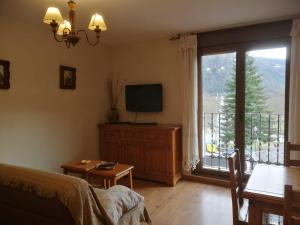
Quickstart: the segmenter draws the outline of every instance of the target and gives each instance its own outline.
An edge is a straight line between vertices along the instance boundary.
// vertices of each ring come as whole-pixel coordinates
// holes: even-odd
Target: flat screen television
[[[126,85],[125,87],[126,109],[127,111],[138,112],[161,112],[163,103],[162,102],[162,84],[146,84],[142,85]]]

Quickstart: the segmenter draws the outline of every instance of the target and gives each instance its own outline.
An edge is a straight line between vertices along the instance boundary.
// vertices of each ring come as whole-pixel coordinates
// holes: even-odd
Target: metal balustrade
[[[284,115],[280,114],[262,113],[245,113],[245,163],[247,172],[251,172],[257,163],[283,165],[284,161]],[[234,124],[235,114],[213,113],[203,113],[203,167],[219,170],[228,170],[228,165],[227,160],[234,150],[235,135],[234,130],[235,125]]]

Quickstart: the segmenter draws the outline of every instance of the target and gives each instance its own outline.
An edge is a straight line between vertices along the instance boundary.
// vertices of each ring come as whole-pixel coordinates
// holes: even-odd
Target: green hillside
[[[216,56],[210,57],[205,57],[203,64],[203,90],[205,95],[212,96],[223,96],[226,80],[230,79],[231,73],[233,69],[232,66],[225,66],[228,65],[233,65],[234,59],[233,57],[220,55]],[[266,95],[270,97],[276,95],[280,96],[284,89],[285,85],[285,60],[281,59],[260,58],[256,58],[256,66],[258,67],[258,71],[262,74],[263,84],[266,91]]]

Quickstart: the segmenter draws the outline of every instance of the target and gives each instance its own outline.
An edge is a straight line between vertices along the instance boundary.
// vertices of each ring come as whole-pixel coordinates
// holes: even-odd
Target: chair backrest
[[[285,185],[285,189],[284,208],[284,225],[300,225],[300,189],[296,190],[290,185]]]
[[[241,166],[240,159],[240,155],[238,150],[236,150],[228,159],[229,166],[230,182],[231,192],[233,212],[233,225],[238,225],[239,223],[239,210],[240,208],[243,204],[243,199],[242,195],[243,191],[242,176]]]
[[[300,155],[300,145],[295,144],[291,144],[289,141],[287,144],[285,158],[285,165],[288,166],[300,166],[300,158],[299,160],[293,159],[291,159],[291,152],[299,152]]]

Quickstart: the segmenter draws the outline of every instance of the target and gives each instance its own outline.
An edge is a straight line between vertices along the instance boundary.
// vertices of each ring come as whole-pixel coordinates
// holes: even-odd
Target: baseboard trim
[[[215,178],[202,176],[192,175],[183,175],[183,179],[188,180],[200,182],[205,184],[209,184],[217,186],[226,187],[230,187],[230,182],[227,180]]]

